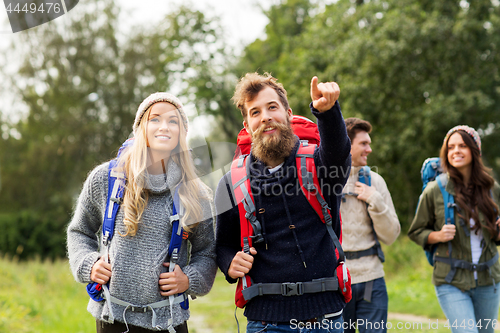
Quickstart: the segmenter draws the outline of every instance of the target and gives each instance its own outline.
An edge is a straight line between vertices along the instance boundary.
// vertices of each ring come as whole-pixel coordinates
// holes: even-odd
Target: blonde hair
[[[126,232],[123,236],[135,236],[143,213],[147,205],[149,192],[146,188],[146,180],[148,160],[147,137],[146,131],[147,127],[147,120],[151,111],[152,105],[146,111],[142,120],[146,119],[146,121],[141,121],[135,134],[134,143],[122,153],[117,164],[117,171],[125,173],[126,179],[125,191],[122,205],[124,212],[124,223],[126,228]],[[200,222],[204,216],[200,201],[204,199],[209,200],[211,191],[199,178],[196,171],[187,141],[187,132],[185,126],[180,126],[179,137],[179,142],[176,148],[172,151],[170,155],[173,160],[179,167],[181,171],[181,176],[179,193],[179,197],[183,212],[181,223],[184,229],[189,232]],[[180,115],[178,110],[176,110],[177,114],[180,120]]]

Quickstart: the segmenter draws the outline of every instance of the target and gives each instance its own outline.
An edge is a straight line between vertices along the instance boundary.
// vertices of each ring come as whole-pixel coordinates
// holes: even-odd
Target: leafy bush
[[[53,259],[65,257],[65,235],[66,225],[68,221],[68,214],[62,211],[50,213],[39,213],[35,211],[28,210],[24,210],[17,213],[0,214],[0,241],[0,253],[23,260],[31,258],[48,258]]]

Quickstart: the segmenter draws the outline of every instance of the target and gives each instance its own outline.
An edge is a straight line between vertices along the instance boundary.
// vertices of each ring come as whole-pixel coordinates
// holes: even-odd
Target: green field
[[[88,299],[84,286],[75,282],[70,272],[68,262],[64,260],[43,262],[36,260],[24,262],[3,258],[0,262],[0,332],[11,333],[64,333],[95,332],[95,321],[86,310]],[[420,248],[402,237],[390,247],[385,247],[387,284],[389,295],[389,320],[392,326],[392,331],[409,332],[450,332],[444,326],[443,315],[438,304],[431,281],[432,267],[428,265]],[[232,333],[237,332],[234,301],[234,285],[228,285],[223,276],[219,273],[212,291],[207,296],[199,298],[191,302],[192,318],[188,324],[192,333]],[[245,331],[246,320],[243,315],[243,310],[236,310],[241,332]],[[439,320],[439,329],[435,329],[435,324]]]

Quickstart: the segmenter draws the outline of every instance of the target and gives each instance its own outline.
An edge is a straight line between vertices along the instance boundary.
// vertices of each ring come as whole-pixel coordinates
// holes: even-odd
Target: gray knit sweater
[[[172,200],[171,191],[180,180],[181,173],[179,168],[171,159],[168,164],[167,180],[163,175],[149,175],[147,185],[150,192],[147,206],[144,212],[136,236],[120,236],[125,233],[122,208],[118,212],[115,223],[115,232],[110,247],[110,260],[112,267],[112,276],[110,280],[109,289],[112,296],[135,305],[144,305],[167,299],[159,294],[159,274],[168,270],[162,265],[166,257],[171,234],[170,216],[172,211]],[[108,162],[97,167],[91,172],[82,189],[74,214],[67,231],[67,243],[70,266],[75,279],[82,283],[89,283],[92,266],[105,251],[101,247],[101,228],[106,205],[108,186]],[[191,244],[190,259],[188,264],[188,244],[184,240],[180,252],[179,264],[189,279],[189,288],[186,293],[195,296],[200,296],[208,293],[212,287],[216,273],[215,248],[213,225],[212,203],[206,200],[202,202],[204,221],[191,231],[188,238]],[[152,323],[152,313],[149,309],[146,313],[128,311],[125,314],[127,323],[153,330]],[[109,321],[109,309],[107,303],[89,300],[88,311],[97,319]],[[157,315],[156,324],[164,331],[167,327],[167,322],[170,317],[170,307],[166,306],[155,310]],[[189,318],[189,310],[184,310],[176,303],[173,312],[173,326],[180,325]],[[115,320],[124,322],[123,316],[125,307],[112,303],[112,309]]]

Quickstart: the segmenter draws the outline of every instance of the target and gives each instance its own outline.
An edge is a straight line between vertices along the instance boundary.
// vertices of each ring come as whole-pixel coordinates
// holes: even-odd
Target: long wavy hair
[[[126,173],[126,183],[124,196],[122,205],[124,212],[124,223],[126,228],[126,232],[123,236],[135,236],[137,232],[141,219],[143,213],[147,205],[149,192],[146,188],[147,176],[147,168],[150,157],[148,153],[146,128],[152,107],[151,105],[146,111],[138,128],[135,134],[134,142],[130,147],[126,148],[119,158],[117,165],[117,171]],[[185,231],[189,232],[195,227],[204,219],[209,218],[203,215],[202,207],[200,203],[202,199],[209,200],[211,195],[211,190],[198,177],[190,152],[187,142],[187,133],[185,128],[181,124],[179,135],[179,142],[176,148],[172,151],[170,155],[173,160],[179,167],[181,171],[181,176],[179,193],[179,197],[182,209],[182,216],[181,223]],[[181,119],[180,112],[176,110],[177,116]]]
[[[458,215],[464,219],[468,226],[471,217],[476,222],[473,230],[477,233],[481,227],[479,221],[479,216],[478,212],[480,211],[484,214],[486,222],[486,227],[489,231],[493,239],[496,238],[497,232],[495,223],[498,216],[498,207],[492,198],[490,192],[494,185],[494,178],[490,175],[491,170],[484,165],[478,148],[471,136],[462,130],[456,132],[460,134],[464,142],[471,151],[472,158],[471,173],[468,185],[464,184],[464,180],[462,174],[448,162],[448,144],[451,134],[443,144],[440,153],[440,157],[443,170],[448,172],[450,178],[455,185],[455,192],[456,190],[455,200],[460,209]]]

